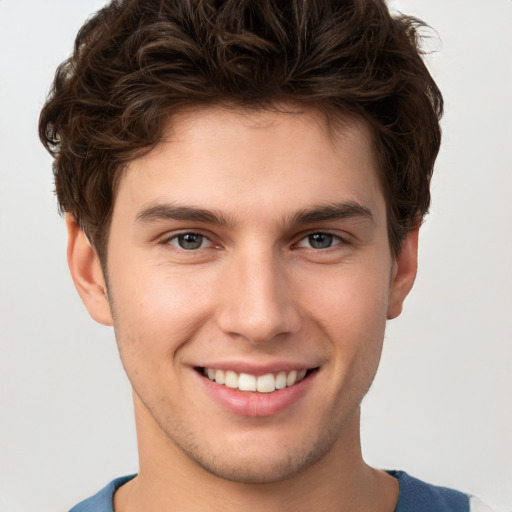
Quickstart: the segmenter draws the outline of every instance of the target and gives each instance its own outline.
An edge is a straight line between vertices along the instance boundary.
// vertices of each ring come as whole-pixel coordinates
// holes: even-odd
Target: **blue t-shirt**
[[[397,505],[395,512],[470,512],[470,500],[468,495],[455,490],[431,485],[410,476],[402,471],[388,471],[389,474],[398,480],[400,490]],[[83,501],[71,509],[69,512],[113,512],[113,497],[116,490],[136,475],[132,475],[115,479],[95,495]]]

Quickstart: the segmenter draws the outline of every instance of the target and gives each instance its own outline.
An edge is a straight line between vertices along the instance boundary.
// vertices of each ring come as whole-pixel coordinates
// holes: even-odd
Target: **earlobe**
[[[404,300],[412,288],[415,280],[417,269],[418,238],[419,232],[419,225],[407,234],[402,243],[401,249],[393,265],[393,271],[390,288],[387,319],[392,319],[397,317],[401,314]]]
[[[112,316],[108,299],[107,289],[98,255],[89,242],[86,236],[72,216],[69,213],[66,217],[66,221],[68,236],[67,259],[72,278],[76,288],[83,302],[93,319],[102,324],[107,325],[113,325]]]

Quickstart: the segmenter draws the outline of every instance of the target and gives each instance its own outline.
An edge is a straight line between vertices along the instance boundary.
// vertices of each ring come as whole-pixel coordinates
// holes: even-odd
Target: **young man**
[[[94,320],[114,327],[121,358],[133,388],[140,461],[139,474],[116,480],[72,511],[320,510],[325,511],[469,511],[472,501],[466,494],[422,483],[404,473],[375,470],[364,463],[360,449],[359,408],[377,370],[387,320],[398,316],[415,277],[419,225],[430,203],[429,184],[439,145],[442,96],[421,60],[416,42],[418,21],[406,17],[392,18],[381,0],[282,2],[128,0],[111,3],[85,24],[78,36],[74,55],[59,68],[52,93],[41,114],[40,135],[55,158],[55,182],[61,208],[67,214],[69,267],[77,289]]]

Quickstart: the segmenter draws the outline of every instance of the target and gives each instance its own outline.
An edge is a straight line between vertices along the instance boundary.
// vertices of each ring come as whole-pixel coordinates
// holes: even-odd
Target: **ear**
[[[113,325],[112,316],[108,299],[107,289],[98,255],[89,242],[85,234],[71,215],[67,213],[66,220],[68,239],[67,256],[69,269],[76,288],[83,302],[93,319],[102,324],[107,325]]]
[[[401,314],[404,300],[412,288],[415,280],[417,269],[418,238],[419,230],[419,225],[407,234],[402,243],[400,252],[394,262],[393,266],[389,297],[387,318],[392,319],[397,317]]]

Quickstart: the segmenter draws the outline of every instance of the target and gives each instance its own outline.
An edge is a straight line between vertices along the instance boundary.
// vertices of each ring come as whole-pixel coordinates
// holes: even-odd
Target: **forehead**
[[[114,212],[119,209],[118,202],[128,202],[135,208],[152,201],[179,203],[224,211],[236,215],[243,211],[259,212],[266,208],[274,214],[293,215],[293,209],[307,208],[321,203],[358,202],[373,210],[383,200],[378,181],[370,131],[362,122],[348,118],[340,123],[329,123],[320,112],[297,107],[284,110],[244,110],[219,107],[208,107],[178,113],[169,119],[164,139],[148,154],[131,162],[122,177],[119,188]]]

